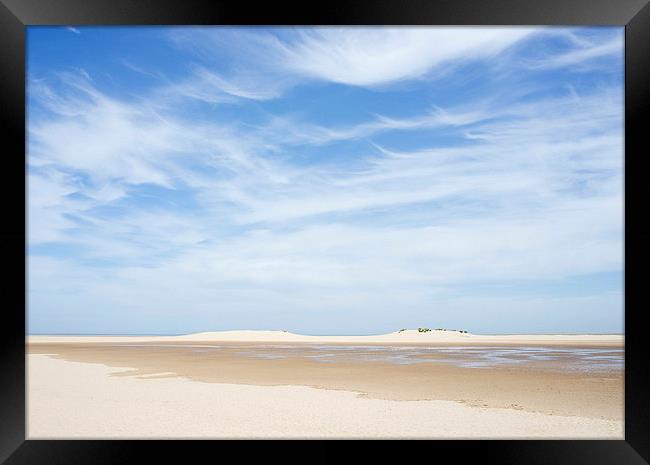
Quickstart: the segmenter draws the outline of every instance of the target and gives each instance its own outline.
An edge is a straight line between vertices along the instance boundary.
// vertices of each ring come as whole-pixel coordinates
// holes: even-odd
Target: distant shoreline
[[[194,334],[204,334],[205,332],[197,333],[30,333],[26,334],[27,337],[42,336],[89,337],[167,337],[186,336]],[[574,332],[566,333],[555,333],[541,332],[539,333],[467,333],[479,336],[511,336],[515,335],[522,336],[541,336],[545,335],[564,336],[624,336],[624,333],[614,333],[616,332],[602,333],[591,332],[579,333]],[[362,337],[373,336],[392,333],[373,334],[300,334],[305,336],[322,337],[340,336],[351,337]],[[284,332],[279,330],[221,330],[214,333],[224,332],[247,331],[263,331]],[[453,330],[445,330],[449,332],[453,332]],[[289,332],[293,335],[298,333]]]
[[[433,330],[426,332],[418,332],[418,330],[406,330],[378,335],[356,336],[318,336],[297,334],[284,331],[251,331],[226,331],[197,333],[175,336],[153,335],[144,336],[134,335],[28,335],[25,340],[28,344],[51,343],[87,343],[170,342],[225,342],[238,343],[255,342],[274,343],[279,342],[353,344],[418,344],[487,345],[491,344],[514,345],[533,345],[624,346],[624,335],[620,334],[520,334],[498,335],[481,335],[448,330]]]

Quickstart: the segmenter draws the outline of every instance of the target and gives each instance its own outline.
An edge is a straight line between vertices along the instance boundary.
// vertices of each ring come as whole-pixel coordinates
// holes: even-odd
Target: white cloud
[[[278,66],[305,76],[349,85],[370,86],[386,84],[391,82],[422,77],[433,68],[451,62],[491,57],[532,33],[534,29],[518,27],[504,28],[478,28],[420,27],[399,28],[377,27],[367,28],[359,27],[345,28],[325,27],[311,30],[301,30],[297,35],[297,39],[290,42],[274,42],[275,52],[271,59],[277,62]]]
[[[276,28],[271,32],[262,30],[250,31],[227,28],[198,28],[190,34],[185,31],[172,31],[169,36],[178,47],[192,52],[203,65],[196,66],[191,76],[171,89],[179,94],[212,103],[233,102],[238,98],[260,100],[278,98],[288,89],[307,80],[318,80],[354,86],[380,88],[404,81],[446,76],[462,65],[478,60],[483,60],[502,68],[509,59],[505,54],[514,46],[534,36],[560,38],[568,44],[561,53],[555,52],[520,61],[528,69],[578,68],[588,66],[598,58],[620,54],[623,44],[621,34],[594,39],[584,37],[575,31],[561,28],[505,27],[439,27],[354,27]],[[237,64],[216,71],[214,64],[221,63],[227,55]],[[501,61],[493,60],[501,53]]]
[[[246,98],[266,99],[276,97],[288,88],[302,81],[315,79],[356,86],[376,87],[411,79],[423,78],[434,69],[440,74],[449,70],[444,67],[455,66],[473,60],[491,58],[538,31],[540,28],[510,27],[505,28],[489,27],[457,28],[452,27],[319,27],[315,28],[276,28],[274,32],[233,30],[228,28],[209,29],[201,28],[190,34],[183,31],[173,31],[169,36],[177,46],[193,52],[197,59],[205,63],[215,63],[217,57],[228,55],[237,59],[239,66],[229,70],[227,79],[222,75],[212,79],[198,79],[192,86],[217,95],[234,82]]]
[[[100,92],[81,76],[67,75],[63,77],[67,91],[54,93],[43,81],[30,84],[30,93],[58,117],[35,122],[30,125],[30,162],[37,164],[48,162],[60,164],[72,169],[80,170],[99,179],[118,178],[133,184],[150,183],[170,187],[179,175],[179,163],[192,156],[206,164],[216,160],[234,170],[236,166],[251,166],[253,155],[248,153],[244,142],[233,136],[231,128],[221,125],[202,124],[180,119],[169,112],[159,112],[157,102],[144,98],[129,102],[117,100]]]

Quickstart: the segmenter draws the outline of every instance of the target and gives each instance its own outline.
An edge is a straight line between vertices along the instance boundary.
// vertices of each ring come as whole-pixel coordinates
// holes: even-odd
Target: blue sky
[[[239,329],[280,329],[309,334],[371,334],[421,326],[460,328],[476,333],[623,332],[623,28],[420,28],[29,27],[27,32],[28,184],[28,333],[156,334]]]

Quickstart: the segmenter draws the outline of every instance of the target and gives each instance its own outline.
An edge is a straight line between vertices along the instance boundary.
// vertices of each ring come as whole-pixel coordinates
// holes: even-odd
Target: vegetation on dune
[[[465,330],[461,330],[453,329],[449,330],[445,328],[435,328],[435,331],[453,331],[465,334],[469,332]],[[425,327],[420,327],[416,330],[420,333],[432,332],[432,329]],[[407,330],[406,328],[403,328],[398,331],[400,333]]]

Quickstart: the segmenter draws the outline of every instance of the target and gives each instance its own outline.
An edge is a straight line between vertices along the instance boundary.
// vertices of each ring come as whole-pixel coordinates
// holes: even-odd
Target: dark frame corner
[[[140,454],[168,459],[177,456],[182,462],[202,452],[215,452],[225,447],[245,451],[246,443],[201,441],[25,441],[25,266],[25,205],[15,200],[18,191],[25,193],[25,27],[33,25],[204,24],[368,24],[495,25],[600,25],[625,26],[626,53],[625,68],[625,299],[626,306],[625,441],[466,441],[461,445],[451,441],[437,441],[434,453],[449,452],[458,460],[470,452],[483,461],[502,464],[641,465],[650,461],[650,365],[645,357],[649,350],[649,339],[644,333],[644,315],[647,305],[643,294],[647,273],[641,268],[650,255],[650,228],[642,221],[650,184],[645,179],[648,150],[644,138],[650,105],[650,7],[647,0],[493,0],[489,2],[478,0],[362,0],[347,5],[334,1],[282,6],[277,2],[253,4],[244,1],[150,0],[0,0],[0,119],[4,140],[12,149],[5,151],[4,166],[9,168],[2,181],[5,217],[1,230],[2,257],[13,264],[3,282],[3,294],[12,297],[3,314],[5,337],[0,339],[3,374],[0,384],[0,461],[13,464],[34,463],[63,464],[118,463],[135,462]],[[394,442],[375,442],[370,446],[365,442],[360,446],[381,453]],[[266,442],[262,449],[278,446],[279,442]]]

